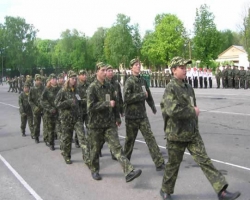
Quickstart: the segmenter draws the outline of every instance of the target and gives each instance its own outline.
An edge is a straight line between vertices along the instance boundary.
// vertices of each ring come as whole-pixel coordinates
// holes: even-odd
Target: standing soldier
[[[228,65],[227,70],[227,76],[228,84],[228,88],[233,88],[233,73],[232,69],[230,65]]]
[[[204,88],[207,89],[207,79],[208,77],[207,68],[204,68],[203,73],[203,74]]]
[[[250,67],[246,68],[249,70],[246,71],[245,80],[245,89],[248,89],[250,85]]]
[[[158,87],[158,80],[159,72],[155,72],[155,87]]]
[[[18,87],[18,79],[15,75],[13,83],[14,92],[17,93]]]
[[[77,74],[73,71],[70,70],[68,73],[68,78],[64,85],[63,89],[60,89],[56,96],[55,101],[56,108],[58,109],[59,113],[61,128],[60,145],[61,153],[64,158],[66,164],[72,164],[71,157],[72,140],[73,136],[73,131],[75,131],[77,135],[80,145],[82,149],[83,159],[86,165],[89,165],[89,154],[88,145],[86,140],[85,135],[80,108],[79,102],[81,101],[77,87]]]
[[[171,75],[168,68],[166,71],[166,85],[170,82],[171,78]]]
[[[31,135],[31,136],[35,135],[33,133],[33,116],[32,111],[30,105],[28,101],[28,96],[30,88],[31,87],[27,84],[25,84],[22,92],[19,97],[19,110],[21,117],[21,128],[22,136],[24,137],[26,136],[25,131],[27,122],[28,120],[28,123]]]
[[[185,60],[180,57],[174,57],[170,64],[174,78],[171,81],[166,88],[161,103],[161,109],[165,124],[164,129],[166,134],[168,154],[168,161],[166,165],[161,187],[160,194],[164,200],[171,200],[171,194],[173,194],[176,181],[180,165],[182,161],[185,150],[188,149],[194,160],[200,167],[217,194],[219,200],[234,200],[240,196],[240,192],[231,193],[227,191],[228,184],[221,172],[216,169],[207,154],[205,148],[204,143],[199,132],[198,123],[199,109],[196,104],[196,100],[194,91],[192,87],[184,82],[185,77],[186,65],[191,63],[191,60]]]
[[[159,81],[159,87],[163,87],[163,75],[162,71],[159,71],[159,77],[158,75]]]
[[[193,72],[193,76],[194,88],[198,88],[198,74],[197,69],[198,68],[194,67]]]
[[[126,182],[129,182],[136,178],[140,176],[141,170],[134,171],[133,167],[129,161],[123,153],[122,148],[120,144],[117,130],[117,126],[120,126],[121,122],[120,118],[119,113],[118,105],[116,104],[117,100],[114,89],[112,85],[105,81],[106,75],[106,66],[102,63],[98,63],[96,67],[96,73],[97,77],[93,83],[92,82],[87,91],[87,108],[89,116],[89,137],[91,153],[90,156],[90,167],[92,178],[96,180],[101,180],[102,178],[99,173],[100,168],[99,163],[99,155],[101,143],[105,140],[108,144],[111,151],[121,165],[125,176]],[[127,84],[128,79],[125,85]]]
[[[22,74],[18,79],[18,86],[19,94],[23,91],[24,81],[24,77]]]
[[[199,80],[200,88],[203,88],[203,72],[202,68],[199,68],[199,73],[198,71],[199,76]]]
[[[190,87],[194,87],[192,85],[192,73],[191,68],[188,68],[186,76],[187,76],[187,82],[192,86]]]
[[[148,146],[150,153],[152,159],[155,164],[157,172],[163,170],[165,166],[163,158],[152,131],[151,130],[149,121],[147,116],[145,102],[146,101],[151,108],[154,114],[157,112],[151,92],[144,79],[140,76],[140,72],[141,68],[140,62],[137,58],[130,61],[131,70],[133,74],[127,81],[124,87],[124,94],[125,114],[126,130],[126,134],[124,150],[126,156],[130,161],[133,150],[135,141],[137,135],[139,130],[140,130]]]
[[[49,145],[50,149],[50,150],[54,151],[55,149],[54,144],[55,146],[54,139],[55,141],[56,129],[56,125],[58,118],[58,112],[55,105],[54,101],[57,94],[60,89],[61,88],[57,86],[57,78],[55,74],[50,74],[48,78],[47,84],[41,96],[41,104],[43,108],[43,118],[45,118],[46,125],[47,131],[48,136],[45,142],[48,147]]]
[[[29,96],[28,100],[32,109],[34,121],[34,136],[32,136],[32,139],[35,139],[35,143],[39,143],[40,129],[41,120],[43,111],[41,103],[40,104],[41,95],[44,89],[44,87],[42,84],[42,82],[40,74],[36,74],[35,77],[35,86],[30,89]],[[43,139],[46,140],[46,138]]]
[[[57,79],[57,83],[58,87],[62,88],[64,84],[65,80],[64,79],[64,75],[65,74],[61,73],[59,75],[58,73]]]
[[[212,69],[209,69],[208,72],[208,76],[209,88],[212,88]]]
[[[216,69],[215,76],[216,77],[217,89],[220,88],[220,80],[222,76],[222,73],[219,67],[219,65]]]
[[[234,66],[235,70],[234,68],[234,83],[235,89],[239,89],[239,84],[240,76],[240,72],[238,68],[238,66]]]
[[[154,87],[154,83],[155,79],[154,81],[155,77],[155,73],[153,72],[151,72],[150,80],[151,82],[151,87]]]
[[[246,71],[245,71],[243,66],[241,66],[240,69],[240,88],[245,88],[245,77]]]
[[[226,76],[227,72],[225,68],[225,65],[224,67],[223,65],[221,74],[222,80],[222,84],[223,88],[227,88],[226,81]]]

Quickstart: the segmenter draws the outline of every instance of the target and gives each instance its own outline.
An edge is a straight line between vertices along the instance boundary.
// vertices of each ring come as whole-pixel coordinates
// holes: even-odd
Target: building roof
[[[243,53],[247,53],[244,48],[243,46],[233,45],[231,46],[218,55],[218,58],[222,57],[224,53],[225,55],[226,53],[227,52],[232,49],[236,48],[238,50]]]

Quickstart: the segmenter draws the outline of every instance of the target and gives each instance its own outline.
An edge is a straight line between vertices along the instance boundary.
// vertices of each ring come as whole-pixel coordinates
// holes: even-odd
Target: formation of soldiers
[[[56,75],[52,73],[44,80],[44,76],[40,74],[36,74],[33,81],[31,76],[27,76],[22,88],[19,97],[19,102],[21,121],[21,133],[24,138],[26,135],[26,126],[28,121],[31,137],[37,144],[40,143],[40,132],[41,120],[43,120],[43,132],[42,136],[45,144],[51,151],[55,151],[55,140],[58,139],[60,143],[60,150],[66,164],[72,164],[71,157],[71,151],[74,131],[75,133],[75,148],[81,148],[83,161],[91,171],[91,175],[94,180],[101,180],[99,159],[102,155],[101,152],[103,144],[107,142],[113,159],[118,161],[122,168],[125,177],[125,181],[129,182],[140,176],[143,170],[138,169],[136,171],[130,161],[131,160],[134,144],[139,130],[140,130],[146,142],[153,162],[154,162],[156,171],[166,171],[165,162],[157,144],[148,119],[145,104],[146,101],[155,115],[157,111],[149,86],[144,75],[140,73],[140,63],[138,59],[132,59],[130,63],[132,75],[126,78],[124,85],[122,98],[119,74],[113,74],[113,67],[107,64],[101,62],[96,65],[95,73],[89,76],[86,70],[81,70],[77,73],[71,70],[66,75],[63,73]],[[126,136],[124,148],[121,146],[118,135],[118,128],[121,124],[121,117],[125,117]],[[162,79],[152,79],[157,81],[157,86],[162,86],[168,83]],[[161,196],[165,199],[172,199],[165,191],[161,190]],[[218,198],[221,199],[232,199],[230,194],[228,198]],[[190,81],[188,75],[184,82]],[[166,178],[164,174],[163,183]]]
[[[227,65],[222,67],[222,71],[219,67],[216,69],[215,77],[216,77],[217,88],[220,88],[222,84],[222,88],[233,88],[238,89],[242,88],[247,89],[250,87],[250,67],[246,68],[248,69],[246,71],[242,65],[239,70],[238,67],[239,66],[233,66]]]

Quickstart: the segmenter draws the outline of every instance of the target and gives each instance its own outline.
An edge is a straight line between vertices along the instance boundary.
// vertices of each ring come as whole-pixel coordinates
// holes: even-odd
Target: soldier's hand
[[[199,115],[200,111],[198,107],[194,107],[196,114],[197,118]]]
[[[119,128],[121,124],[121,122],[116,122],[116,124]]]
[[[146,90],[145,95],[147,99],[148,97],[148,92]]]
[[[113,100],[110,101],[110,106],[113,107],[115,107],[115,101]]]
[[[152,108],[153,113],[156,114],[157,112],[157,110],[155,106]]]

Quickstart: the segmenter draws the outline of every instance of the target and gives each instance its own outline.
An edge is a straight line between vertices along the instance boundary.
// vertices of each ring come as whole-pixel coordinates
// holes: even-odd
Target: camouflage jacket
[[[124,101],[125,115],[126,119],[139,119],[146,118],[147,116],[146,111],[145,100],[151,108],[153,112],[156,112],[156,110],[153,98],[151,94],[151,92],[147,84],[145,79],[144,79],[140,76],[132,76],[127,79],[127,80],[124,87]],[[142,86],[145,86],[146,90],[148,94],[148,98],[146,98],[145,92],[143,92]]]
[[[40,114],[42,111],[42,107],[40,103],[41,95],[44,89],[44,86],[40,85],[41,86],[35,86],[30,89],[29,96],[28,98],[33,112],[33,114]]]
[[[20,114],[23,114],[24,113],[28,115],[32,115],[32,112],[31,107],[28,100],[28,94],[27,94],[23,92],[19,95],[19,110]]]
[[[59,112],[59,116],[60,120],[62,120],[68,122],[68,123],[73,122],[73,123],[81,119],[81,113],[80,100],[78,100],[78,96],[80,99],[79,92],[76,88],[72,90],[73,89],[67,88],[67,89],[63,87],[63,88],[60,89],[56,96],[54,103]]]
[[[89,128],[107,128],[116,126],[116,122],[121,123],[121,120],[119,115],[118,106],[116,103],[114,108],[110,107],[110,101],[106,101],[107,96],[109,96],[111,101],[112,100],[117,101],[114,87],[109,83],[105,81],[102,85],[96,78],[93,83],[91,83],[87,90],[87,108],[89,120],[88,124]]]
[[[161,103],[161,109],[165,124],[164,127],[166,134],[167,139],[171,141],[176,141],[185,142],[193,140],[199,133],[198,128],[198,122],[195,111],[194,106],[196,106],[196,100],[193,88],[188,84],[174,78],[173,78],[166,87]]]
[[[244,78],[246,73],[246,70],[240,70],[240,78]]]
[[[84,83],[79,81],[77,86],[78,92],[79,90],[79,95],[81,98],[80,104],[82,113],[85,114],[87,114],[87,89],[89,85],[89,83],[88,82],[84,82]]]
[[[115,91],[115,93],[117,101],[116,103],[118,104],[119,112],[120,114],[124,114],[123,101],[123,99],[121,91],[121,87],[119,83],[113,78],[111,79],[113,80],[105,80],[108,82],[114,87]]]
[[[56,87],[52,87],[48,88],[46,86],[41,96],[41,98],[40,103],[43,108],[44,113],[50,116],[57,116],[57,111],[56,106],[54,102],[55,98],[57,94],[60,89],[57,85]]]

